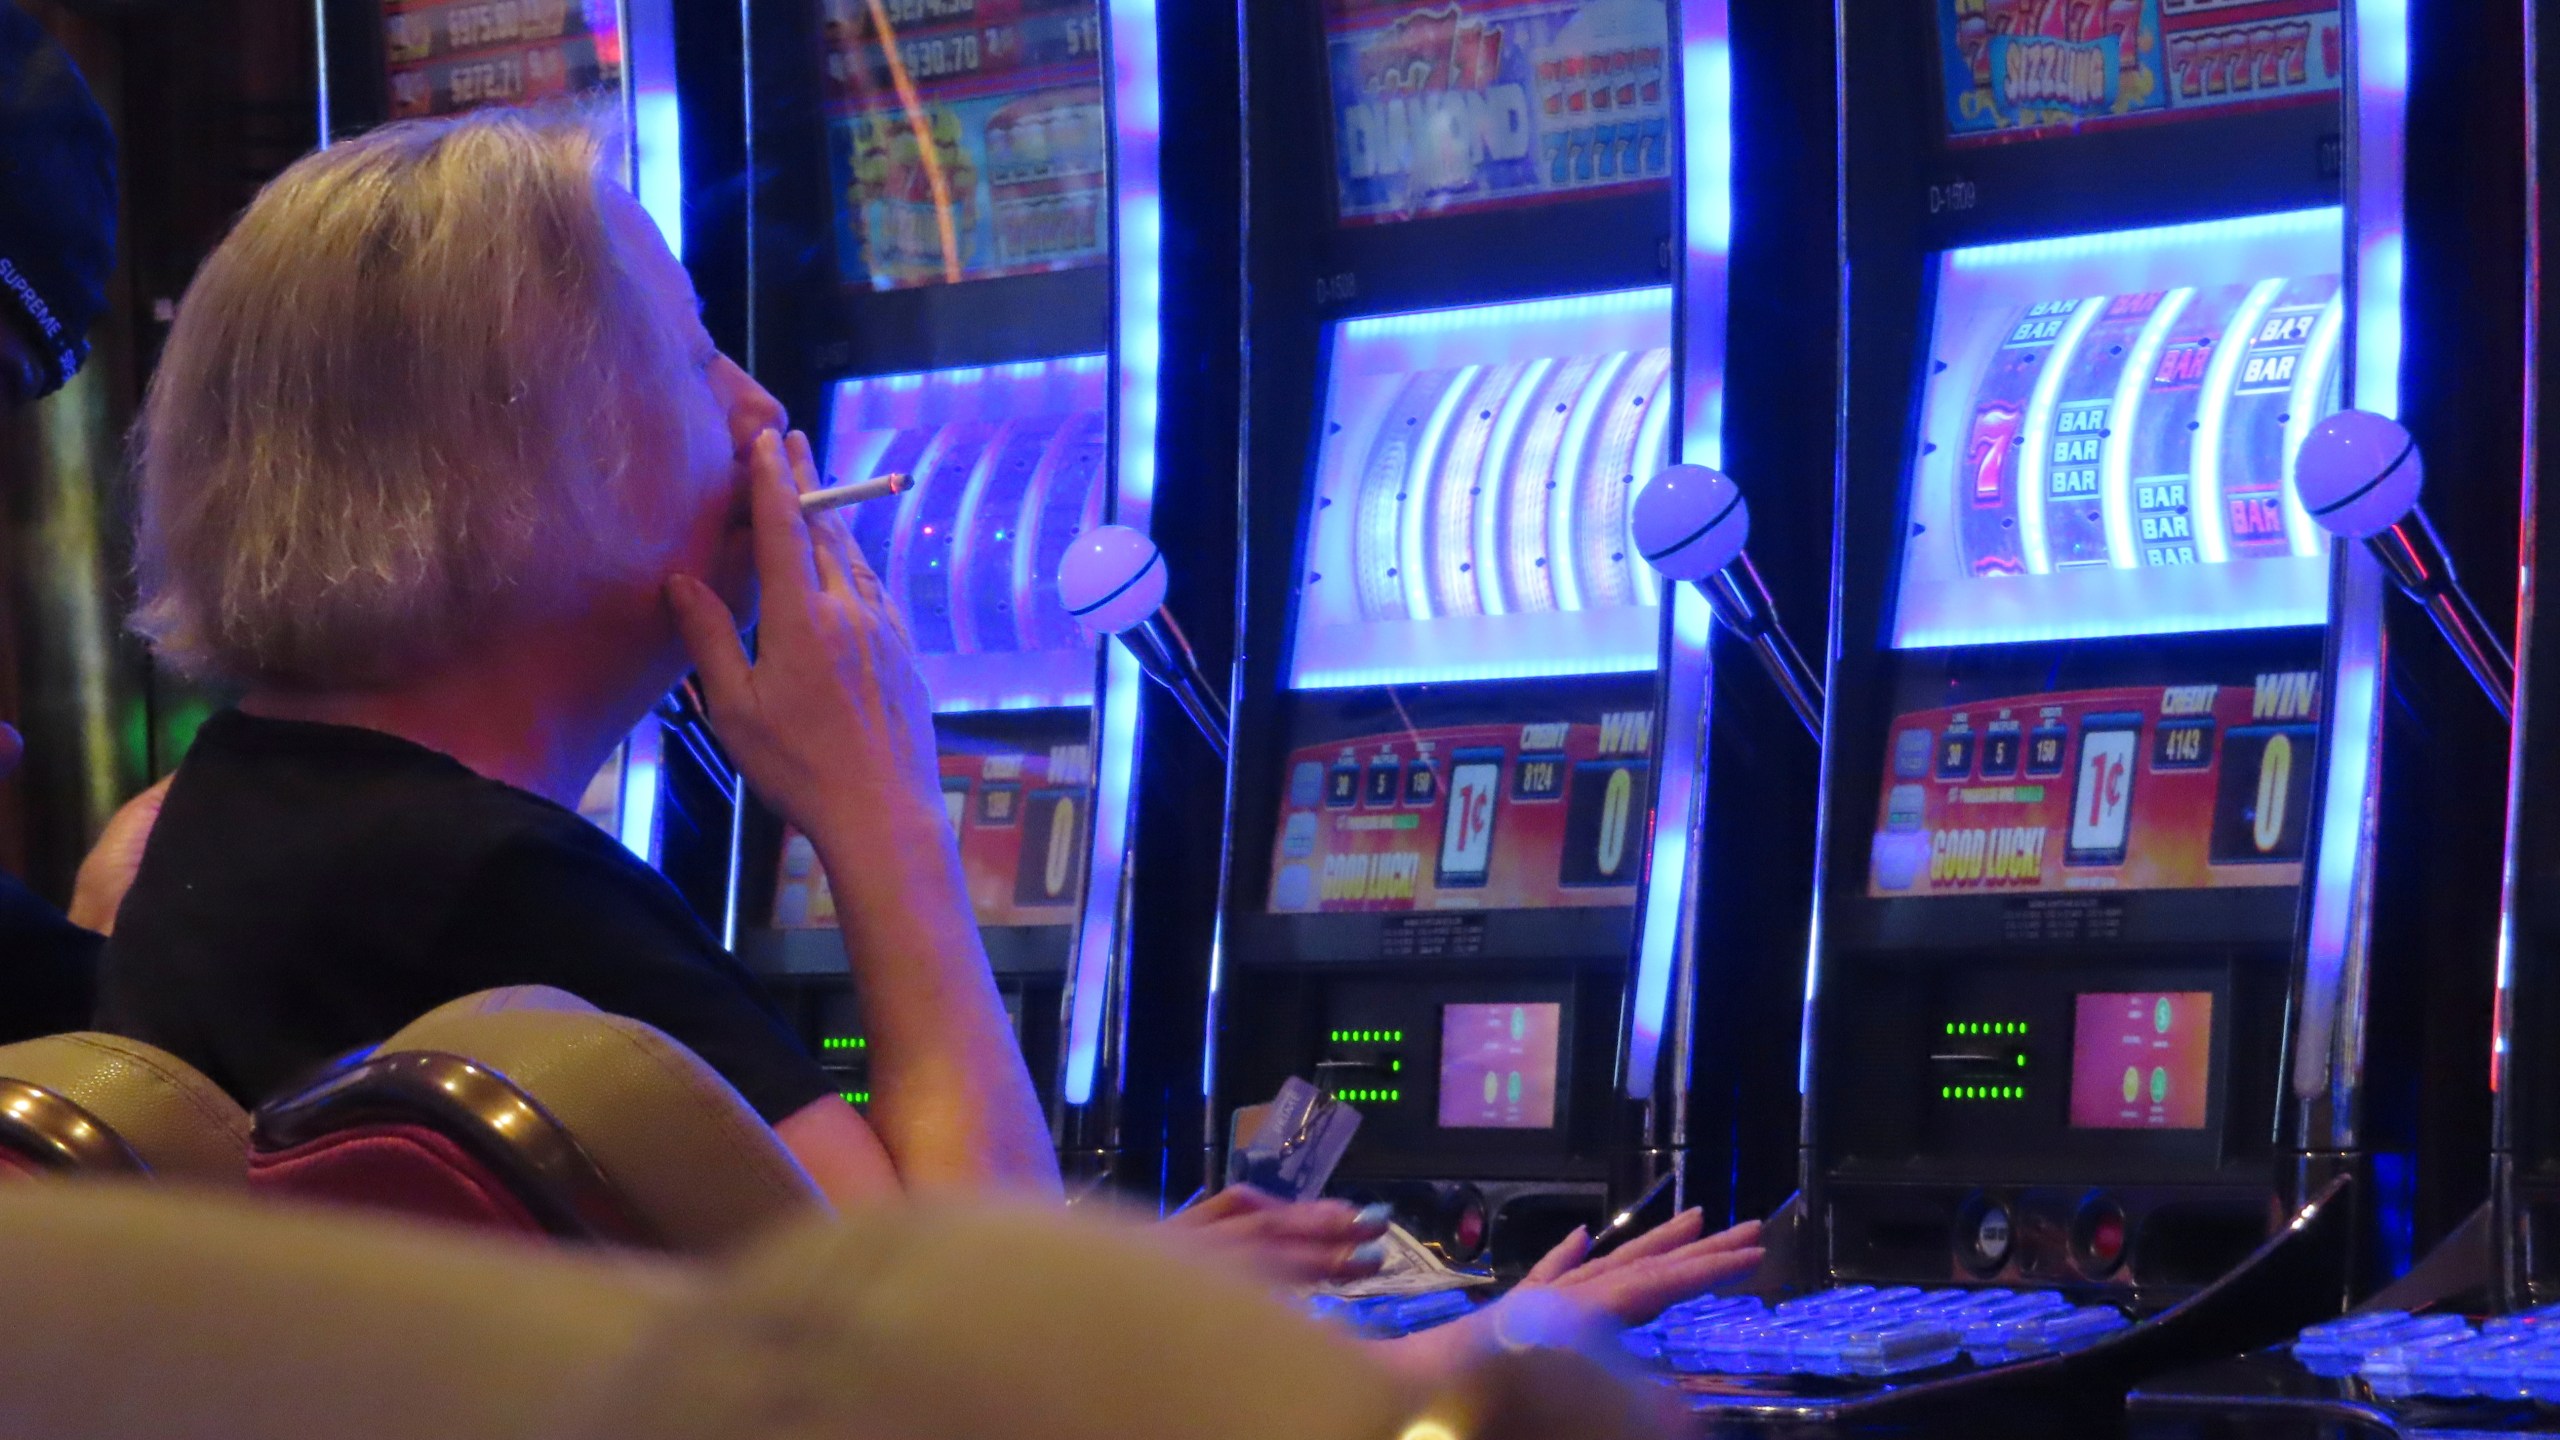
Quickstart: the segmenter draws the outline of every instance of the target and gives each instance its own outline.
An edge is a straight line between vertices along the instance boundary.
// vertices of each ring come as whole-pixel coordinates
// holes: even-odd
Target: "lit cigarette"
[[[798,497],[804,515],[813,515],[903,493],[913,487],[911,474],[894,473],[861,481],[824,488],[804,493]]]

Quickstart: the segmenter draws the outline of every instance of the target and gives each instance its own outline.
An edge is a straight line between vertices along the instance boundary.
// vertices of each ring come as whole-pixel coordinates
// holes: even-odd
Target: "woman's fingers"
[[[1724,1249],[1734,1249],[1758,1246],[1763,1229],[1763,1222],[1754,1218],[1736,1225],[1705,1239],[1702,1243]]]
[[[1598,1265],[1632,1263],[1648,1256],[1666,1252],[1697,1240],[1704,1231],[1703,1211],[1694,1208],[1678,1215],[1629,1241],[1593,1264]]]
[[[1700,1244],[1597,1275],[1583,1283],[1583,1275],[1569,1276],[1567,1282],[1576,1298],[1603,1310],[1624,1324],[1645,1323],[1670,1306],[1754,1271],[1765,1253],[1757,1247],[1709,1250]]]
[[[1552,1283],[1579,1266],[1589,1253],[1591,1238],[1588,1228],[1578,1226],[1535,1265],[1524,1279],[1524,1284],[1539,1284]]]
[[[798,601],[819,590],[819,580],[808,527],[797,500],[798,493],[788,472],[782,441],[769,430],[758,434],[751,451],[751,508],[757,572],[766,597],[765,616],[790,622],[800,607],[778,600]]]
[[[804,521],[809,531],[822,586],[832,593],[849,594],[852,587],[848,559],[853,547],[841,510],[810,516],[804,511]],[[822,487],[810,441],[804,431],[793,430],[784,438],[784,448],[796,496],[804,496]]]
[[[1182,1226],[1205,1226],[1225,1222],[1236,1216],[1269,1209],[1285,1203],[1249,1185],[1230,1185],[1167,1218],[1167,1223]]]
[[[1259,1223],[1274,1237],[1326,1245],[1360,1244],[1385,1234],[1387,1222],[1383,1211],[1361,1211],[1337,1199],[1283,1205],[1261,1217]]]

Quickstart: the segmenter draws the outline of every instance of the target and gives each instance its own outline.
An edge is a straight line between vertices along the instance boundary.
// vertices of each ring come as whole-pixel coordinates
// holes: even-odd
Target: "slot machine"
[[[678,23],[671,0],[320,0],[314,8],[321,58],[320,113],[322,144],[388,121],[455,114],[490,105],[587,104],[620,124],[625,138],[623,177],[680,259],[686,256]],[[636,728],[589,784],[578,811],[642,858],[669,871],[701,912],[716,917],[720,885],[674,857],[707,852],[706,838],[726,835],[726,806],[718,796],[677,793],[665,775],[668,749],[692,738],[653,715]],[[696,264],[698,284],[714,288]]]
[[[2310,1326],[2255,1354],[2183,1370],[2140,1385],[2127,1399],[2131,1434],[2164,1437],[2269,1437],[2356,1432],[2384,1436],[2490,1430],[2526,1436],[2553,1432],[2555,1303],[2560,1297],[2547,1242],[2560,1189],[2560,1052],[2553,1042],[2556,995],[2552,984],[2554,819],[2535,799],[2551,781],[2560,670],[2553,629],[2538,608],[2539,579],[2553,560],[2553,438],[2560,430],[2560,387],[2547,338],[2556,317],[2549,282],[2555,221],[2554,156],[2560,156],[2560,85],[2546,60],[2560,41],[2560,20],[2545,6],[2529,5],[2479,21],[2477,29],[2522,58],[2527,160],[2512,170],[2530,222],[2526,262],[2491,293],[2512,307],[2528,339],[2522,422],[2523,525],[2510,781],[2505,831],[2503,924],[2497,939],[2495,1030],[2485,1054],[2495,1128],[2483,1169],[2488,1199],[2410,1271],[2339,1318]]]
[[[1233,1116],[1300,1076],[1362,1115],[1333,1188],[1395,1205],[1401,1224],[1455,1262],[1517,1271],[1573,1228],[1686,1190],[1722,1214],[1729,1166],[1687,1162],[1700,927],[1691,921],[1712,672],[1708,607],[1645,566],[1628,529],[1636,487],[1676,455],[1716,458],[1724,441],[1727,272],[1738,244],[1733,200],[1733,42],[1723,4],[1628,0],[1429,5],[1403,0],[1314,0],[1246,8],[1247,549],[1214,1041],[1211,1150],[1228,1140]],[[1791,719],[1766,742],[1804,772],[1791,812],[1806,813],[1813,749]],[[1808,556],[1828,540],[1819,482],[1802,496]],[[1750,888],[1737,877],[1702,903],[1728,914]],[[1827,407],[1815,406],[1813,469],[1828,463]],[[1674,205],[1708,218],[1675,244]],[[1817,343],[1812,393],[1827,392],[1827,346]]]
[[[2363,545],[2334,544],[2296,460],[2341,406],[2405,415],[2431,449],[2435,512],[2498,556],[2497,380],[2513,357],[2470,306],[2502,243],[2487,224],[2463,246],[2438,152],[2449,91],[2473,86],[2470,9],[2331,0],[2240,7],[2150,0],[2070,7],[1944,0],[1848,10],[1841,41],[1847,378],[1818,912],[1806,990],[1801,1199],[1773,1227],[1772,1294],[1680,1306],[1646,1338],[1715,1429],[1887,1427],[2033,1433],[2114,1422],[2128,1386],[2174,1365],[2271,1341],[2406,1267],[2422,1169],[2459,1177],[2458,1133],[2414,1133],[2477,1073],[2466,1046],[2484,1044],[2495,861],[2441,855],[2495,829],[2498,715]]]
[[[1167,239],[1158,168],[1157,6],[1144,0],[1029,0],[997,5],[815,0],[751,9],[746,48],[754,186],[750,239],[754,371],[811,436],[826,484],[906,474],[910,489],[852,512],[851,529],[907,627],[933,702],[942,790],[988,956],[1072,1171],[1111,1171],[1125,1070],[1136,781],[1144,697],[1139,670],[1121,647],[1101,647],[1058,600],[1058,565],[1074,536],[1107,520],[1145,530],[1154,512],[1161,438],[1198,417],[1159,414],[1165,315],[1200,309],[1161,275]],[[868,1100],[867,1042],[835,922],[834,899],[807,840],[752,804],[741,818],[735,900],[739,955],[782,993],[849,1101]]]

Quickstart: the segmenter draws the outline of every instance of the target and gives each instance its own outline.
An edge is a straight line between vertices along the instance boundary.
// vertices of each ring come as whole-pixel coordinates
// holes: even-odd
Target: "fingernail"
[[[1393,1213],[1391,1204],[1385,1202],[1377,1202],[1363,1207],[1357,1212],[1356,1221],[1363,1226],[1386,1224],[1390,1221]]]
[[[1364,1242],[1353,1249],[1349,1258],[1353,1265],[1383,1265],[1386,1258],[1386,1247],[1383,1239]]]

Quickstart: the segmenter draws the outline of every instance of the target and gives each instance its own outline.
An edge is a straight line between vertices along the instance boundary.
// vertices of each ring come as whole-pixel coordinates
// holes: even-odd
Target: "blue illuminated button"
[[[1289,793],[1289,803],[1296,808],[1312,808],[1321,803],[1325,793],[1325,768],[1315,761],[1305,761],[1296,765],[1292,771]]]
[[[1896,784],[1888,791],[1885,828],[1891,833],[1908,833],[1920,831],[1925,826],[1927,789],[1916,784]]]
[[[2441,1364],[2430,1364],[2436,1351],[2468,1343],[2471,1337],[2467,1325],[2460,1330],[2421,1338],[2369,1354],[2360,1373],[2377,1394],[2391,1399],[2424,1393],[2432,1375],[2443,1373]]]
[[[1900,731],[1895,737],[1894,774],[1897,779],[1917,780],[1928,777],[1935,736],[1925,728]]]

